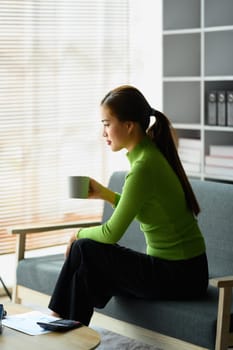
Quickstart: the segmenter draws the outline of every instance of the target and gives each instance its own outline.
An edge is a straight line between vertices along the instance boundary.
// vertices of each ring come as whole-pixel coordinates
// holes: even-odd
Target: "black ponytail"
[[[191,211],[196,215],[200,212],[200,208],[194,193],[185,172],[177,152],[178,140],[175,130],[172,126],[168,118],[162,113],[154,109],[151,109],[151,115],[155,116],[156,120],[154,124],[146,132],[156,145],[167,160],[173,169],[180,180],[183,188],[188,206]]]

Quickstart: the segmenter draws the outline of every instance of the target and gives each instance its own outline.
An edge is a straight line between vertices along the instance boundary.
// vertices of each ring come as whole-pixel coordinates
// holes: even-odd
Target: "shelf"
[[[163,26],[164,30],[173,29],[192,28],[196,28],[200,27],[200,15],[201,5],[200,0],[163,0]],[[179,10],[182,9],[182,11]]]
[[[232,75],[233,69],[233,30],[229,31],[211,32],[205,33],[205,37],[204,60],[204,67],[205,75],[210,76],[227,76]]]
[[[174,76],[194,76],[199,77],[201,69],[200,66],[200,34],[182,34],[174,36],[170,35],[164,36],[163,41],[163,55],[164,59],[163,66],[163,75],[171,77]]]
[[[229,75],[221,76],[223,75],[215,76],[208,76],[208,75],[204,77],[204,81],[208,81],[206,82],[211,81],[233,81],[233,75]]]
[[[186,34],[190,34],[201,33],[201,28],[190,29],[186,28],[188,29],[181,29],[165,30],[163,33],[163,35],[175,35]]]
[[[191,82],[182,82],[164,82],[163,89],[164,113],[171,119],[173,123],[190,124],[196,124],[200,123],[200,83],[195,81]]]
[[[167,30],[163,31],[163,35],[173,35],[188,34],[192,34],[206,32],[204,33],[211,32],[215,32],[228,31],[232,31],[233,29],[233,25],[229,25],[231,26],[221,26],[211,27],[207,27],[202,30],[201,28],[189,29],[190,28],[183,29],[179,29]]]
[[[232,182],[233,180],[233,175],[232,177],[230,176],[221,175],[220,177],[220,175],[216,175],[204,173],[203,176],[204,178],[209,179],[217,180],[226,181]]]
[[[204,128],[204,130],[209,131],[225,132],[233,132],[233,127],[225,126],[211,126],[205,125]],[[233,142],[233,136],[232,138],[232,144]]]
[[[166,82],[191,82],[195,81],[199,82],[203,80],[207,82],[210,81],[222,81],[226,82],[227,81],[232,81],[233,83],[233,75],[227,75],[209,76],[208,75],[203,77],[199,76],[197,77],[189,76],[167,76],[163,78],[163,81]]]
[[[228,26],[233,24],[233,1],[231,0],[205,0],[204,5],[204,12],[205,14],[204,19],[204,23],[205,27],[215,26]]]
[[[209,93],[215,91],[218,97],[218,91],[233,91],[233,0],[163,0],[163,111],[171,121],[179,138],[199,139],[201,144],[201,173],[192,173],[189,168],[188,176],[223,181],[233,182],[233,174],[226,171],[226,174],[206,174],[204,168],[205,156],[209,154],[210,145],[233,145],[233,126],[208,125],[208,99]],[[232,121],[228,114],[225,119],[231,125]],[[216,122],[221,119],[217,115]],[[215,111],[218,113],[218,104]]]
[[[202,176],[202,174],[200,173],[188,172],[188,177],[191,178],[201,178]]]
[[[179,123],[173,123],[173,127],[176,129],[192,130],[200,130],[201,128],[200,124],[195,124]]]
[[[211,27],[207,27],[202,30],[205,32],[214,32],[225,31],[229,31],[233,30],[233,25],[229,25],[231,26],[221,26]]]
[[[201,77],[180,77],[177,76],[173,77],[164,77],[163,81],[166,82],[199,82],[201,81]]]

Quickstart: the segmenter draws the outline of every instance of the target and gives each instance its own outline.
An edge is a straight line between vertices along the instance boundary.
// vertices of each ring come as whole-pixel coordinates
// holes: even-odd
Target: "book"
[[[233,157],[233,145],[210,145],[209,150],[209,154],[212,156],[232,157]]]
[[[199,149],[194,149],[182,147],[179,147],[178,149],[178,153],[181,160],[182,161],[186,162],[199,163],[201,162],[201,150]]]
[[[233,180],[233,166],[232,168],[222,167],[214,166],[210,165],[206,165],[205,168],[205,173],[211,175],[220,175],[225,176],[232,177]]]
[[[38,335],[47,333],[50,331],[45,330],[38,325],[37,322],[49,322],[57,320],[59,318],[45,314],[39,311],[32,311],[26,313],[13,315],[11,316],[6,316],[6,317],[2,322],[4,326],[14,329],[27,334],[30,335]]]
[[[197,163],[182,162],[183,167],[186,172],[200,173],[201,169],[201,164]]]
[[[206,165],[221,166],[229,168],[227,167],[232,167],[233,169],[233,156],[232,158],[228,157],[224,157],[210,156],[206,156],[205,159],[205,163]]]
[[[201,141],[200,139],[188,138],[179,138],[178,143],[178,147],[187,148],[199,149],[200,151],[201,147]]]

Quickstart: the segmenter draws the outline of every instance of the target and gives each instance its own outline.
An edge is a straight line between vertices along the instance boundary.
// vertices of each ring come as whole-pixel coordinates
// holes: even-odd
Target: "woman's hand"
[[[103,199],[102,196],[102,194],[104,190],[104,186],[102,185],[98,182],[92,178],[90,178],[89,189],[89,191],[88,198],[93,199]]]
[[[66,249],[65,256],[67,258],[70,252],[71,247],[74,241],[77,240],[77,232],[76,232],[74,233],[70,236],[70,237],[69,241],[68,241]]]
[[[89,191],[88,198],[93,199],[100,199],[105,200],[112,204],[114,204],[115,200],[115,193],[95,180],[91,178],[90,177]]]

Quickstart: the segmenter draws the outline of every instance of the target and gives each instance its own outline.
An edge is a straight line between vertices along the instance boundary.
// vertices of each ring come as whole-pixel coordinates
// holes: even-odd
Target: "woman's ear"
[[[135,127],[135,122],[131,121],[126,121],[125,124],[126,122],[127,129],[129,134],[131,134]]]

